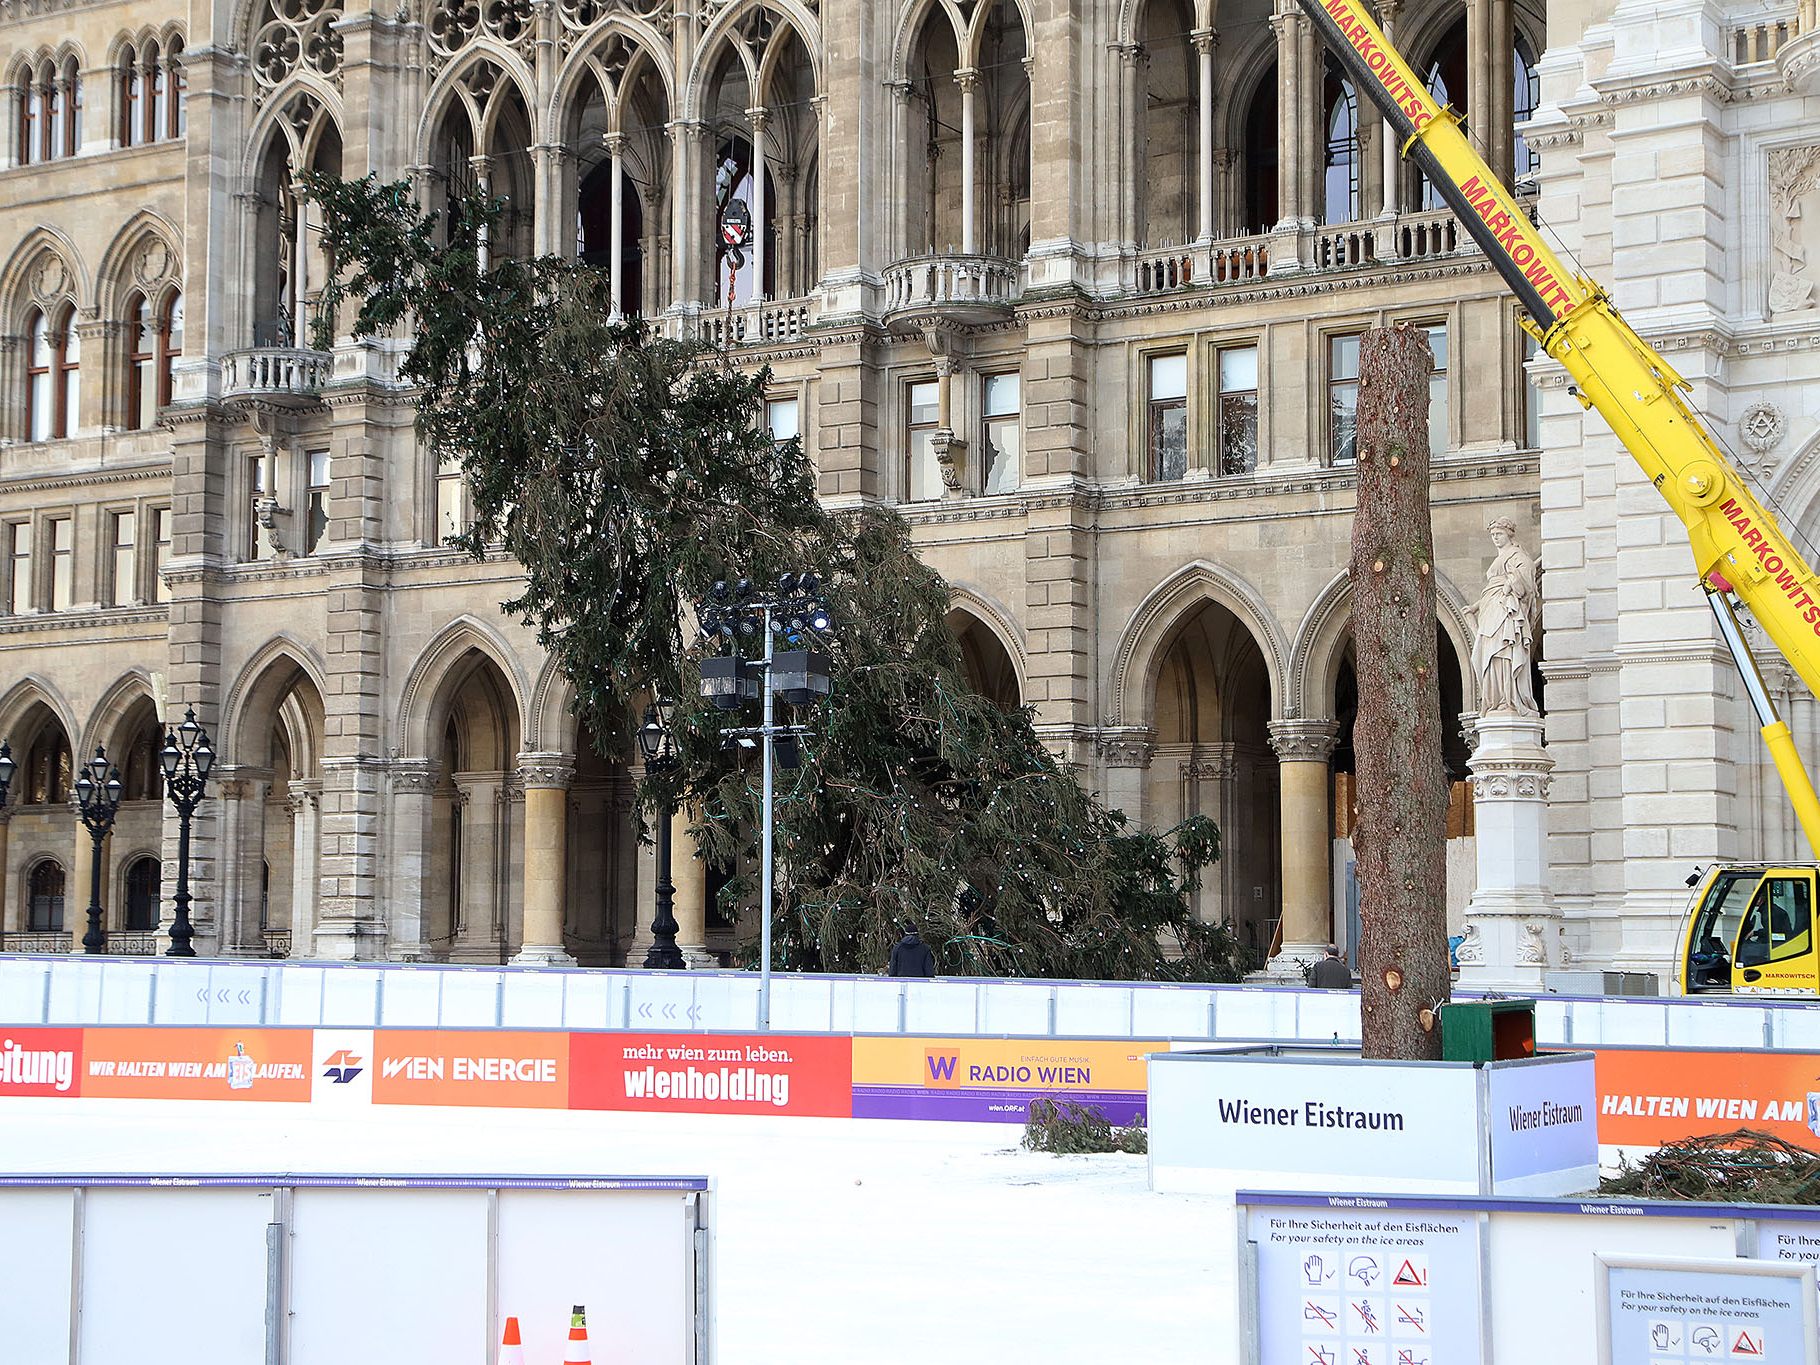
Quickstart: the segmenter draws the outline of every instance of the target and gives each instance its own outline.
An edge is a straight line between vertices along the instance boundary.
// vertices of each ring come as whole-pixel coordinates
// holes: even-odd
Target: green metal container
[[[1479,1062],[1514,1060],[1535,1055],[1534,1011],[1536,1003],[1531,999],[1460,1000],[1443,1006],[1440,1012],[1443,1060]]]

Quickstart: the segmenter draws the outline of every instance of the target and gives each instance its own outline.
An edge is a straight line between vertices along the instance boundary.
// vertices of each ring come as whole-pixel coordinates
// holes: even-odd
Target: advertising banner
[[[1146,1110],[1146,1053],[1168,1049],[1166,1040],[1019,1040],[964,1038],[882,1037],[853,1039],[852,1112],[854,1117],[972,1121],[1026,1122],[1030,1099],[1040,1096],[1098,1106],[1113,1124],[1130,1124]]]
[[[314,1030],[134,1027],[84,1029],[82,1047],[83,1073],[79,1092],[86,1098],[194,1099],[306,1102],[311,1098]]]
[[[583,1033],[572,1035],[571,1108],[649,1112],[755,1114],[852,1117],[852,1039],[844,1036]]]
[[[1246,1209],[1246,1237],[1256,1250],[1258,1365],[1386,1365],[1407,1363],[1469,1365],[1482,1360],[1484,1328],[1480,1305],[1479,1223],[1472,1213],[1431,1210],[1328,1210],[1317,1207],[1260,1205]]]
[[[1653,1147],[1692,1136],[1719,1133],[1743,1127],[1756,1128],[1809,1148],[1820,1149],[1820,1055],[1808,1053],[1728,1051],[1711,1052],[1659,1049],[1601,1049],[1596,1052],[1600,1144]]]
[[[1561,1194],[1595,1188],[1599,1175],[1595,1061],[1582,1053],[1576,1057],[1491,1065],[1485,1069],[1494,1192],[1513,1194]]]
[[[75,1096],[80,1092],[83,1030],[47,1028],[0,1028],[0,1096]]]
[[[414,1030],[381,1030],[373,1034],[372,1098],[374,1103],[523,1108],[566,1108],[569,1100],[569,1034],[557,1032]]]

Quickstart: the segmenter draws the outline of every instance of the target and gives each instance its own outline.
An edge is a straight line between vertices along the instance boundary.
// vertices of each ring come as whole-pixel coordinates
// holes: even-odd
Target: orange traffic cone
[[[589,1348],[584,1305],[575,1305],[572,1312],[567,1351],[564,1357],[563,1365],[591,1365],[591,1353]]]
[[[498,1358],[498,1365],[525,1365],[525,1361],[518,1318],[510,1315],[506,1320],[500,1352]]]

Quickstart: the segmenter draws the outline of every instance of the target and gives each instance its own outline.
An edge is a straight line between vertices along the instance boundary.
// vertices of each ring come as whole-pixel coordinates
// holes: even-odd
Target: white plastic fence
[[[640,1030],[654,1032],[753,1031],[758,1023],[758,977],[752,972],[661,973],[612,970],[541,970],[388,964],[292,964],[275,962],[0,956],[0,1024],[380,1027]],[[778,1032],[1044,1037],[1130,1037],[1240,1040],[1357,1041],[1358,995],[1274,987],[981,979],[907,980],[868,976],[778,974],[773,980],[771,1028]],[[1547,997],[1537,1001],[1537,1032],[1542,1043],[1583,1047],[1615,1044],[1820,1050],[1820,1003]]]

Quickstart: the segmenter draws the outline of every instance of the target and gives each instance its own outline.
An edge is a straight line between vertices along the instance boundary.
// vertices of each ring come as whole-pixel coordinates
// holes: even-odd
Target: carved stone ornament
[[[1760,399],[1746,407],[1740,417],[1739,429],[1743,442],[1749,450],[1760,457],[1768,454],[1781,442],[1786,431],[1786,420],[1782,411],[1775,403]]]
[[[53,252],[46,250],[41,256],[32,274],[32,291],[37,301],[42,304],[53,302],[61,297],[68,281],[68,275],[62,259]]]
[[[1474,627],[1472,662],[1479,680],[1480,714],[1510,713],[1533,716],[1539,714],[1531,673],[1541,618],[1540,566],[1516,541],[1516,525],[1508,517],[1497,517],[1488,524],[1495,551],[1479,601],[1467,611]]]
[[[343,18],[343,7],[335,0],[267,0],[260,8],[258,24],[251,43],[250,62],[259,100],[301,68],[339,88],[343,37],[333,26]]]
[[[1547,950],[1544,935],[1545,927],[1540,921],[1529,921],[1524,924],[1518,946],[1517,957],[1518,963],[1524,965],[1547,965]]]
[[[1463,965],[1483,964],[1485,955],[1484,944],[1477,925],[1469,923],[1465,927],[1462,939],[1456,951],[1457,961]]]
[[[1269,723],[1269,743],[1281,762],[1325,762],[1330,756],[1338,738],[1339,728],[1336,722],[1317,720],[1283,720]]]
[[[1150,743],[1139,740],[1115,740],[1100,743],[1100,751],[1108,765],[1114,767],[1131,767],[1144,768],[1149,766],[1154,748]]]
[[[391,776],[393,793],[426,795],[434,792],[440,780],[440,774],[437,768],[428,765],[417,767],[394,767]]]
[[[1816,305],[1815,290],[1820,281],[1820,264],[1811,259],[1807,220],[1820,213],[1820,146],[1774,149],[1768,154],[1772,263],[1768,302],[1771,317],[1812,310]]]
[[[151,238],[137,255],[133,266],[135,278],[140,285],[147,287],[154,286],[164,281],[170,272],[172,262],[170,250],[161,239]]]
[[[575,770],[573,764],[563,762],[558,755],[533,757],[529,756],[522,760],[518,772],[518,782],[505,784],[510,788],[544,788],[567,789],[572,783]],[[509,799],[519,799],[518,792],[514,793]]]

